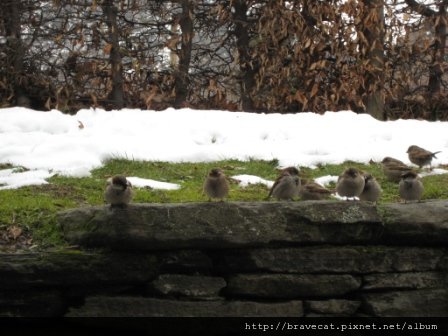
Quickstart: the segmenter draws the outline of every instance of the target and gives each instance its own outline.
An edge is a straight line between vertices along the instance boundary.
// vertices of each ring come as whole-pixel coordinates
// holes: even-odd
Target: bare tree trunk
[[[443,73],[442,65],[445,61],[445,52],[447,29],[447,22],[448,18],[445,4],[440,4],[438,16],[436,17],[435,30],[434,52],[433,63],[430,68],[430,73],[428,85],[428,89],[430,94],[435,94],[440,92]]]
[[[363,61],[367,62],[369,71],[366,74],[366,94],[364,101],[366,112],[376,119],[381,120],[385,120],[384,105],[385,98],[384,93],[384,4],[383,0],[363,0],[365,9],[363,13],[363,27],[362,32],[365,38],[361,51],[363,54]]]
[[[179,22],[182,33],[181,42],[181,48],[178,55],[179,59],[178,67],[175,73],[175,99],[174,106],[177,108],[183,107],[188,97],[189,91],[189,76],[188,74],[191,60],[192,42],[194,35],[193,18],[194,6],[193,1],[187,0],[181,0],[182,7],[182,11]]]
[[[247,17],[247,13],[248,9],[246,0],[236,0],[234,3],[234,11],[233,18],[235,25],[235,31],[236,41],[239,57],[239,62],[241,73],[241,91],[242,109],[245,111],[255,111],[252,95],[253,90],[255,86],[255,76],[256,70],[252,61],[248,50],[250,37],[248,28],[249,24]]]
[[[23,63],[25,50],[21,38],[21,22],[20,18],[21,8],[21,1],[6,1],[2,6],[4,11],[3,18],[7,42],[6,45],[7,46],[6,51],[10,76],[10,81],[15,100],[15,104],[19,106],[30,107],[30,100],[26,93],[26,89],[23,84],[24,70],[24,65]]]
[[[108,43],[111,45],[110,54],[111,73],[112,89],[108,96],[114,108],[119,109],[124,107],[123,74],[122,58],[120,53],[119,40],[119,32],[117,22],[117,14],[118,10],[113,3],[113,0],[104,0],[103,6],[103,10],[106,18],[106,22],[109,30],[109,39]]]

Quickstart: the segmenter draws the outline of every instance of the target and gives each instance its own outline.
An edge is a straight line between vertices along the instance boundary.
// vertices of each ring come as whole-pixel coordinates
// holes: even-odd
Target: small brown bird
[[[301,180],[301,185],[299,191],[299,195],[302,200],[322,200],[328,198],[331,194],[332,192],[319,184],[311,181]]]
[[[424,190],[423,184],[419,177],[416,173],[411,171],[406,173],[402,175],[402,178],[399,184],[399,192],[400,196],[405,202],[415,200],[420,201],[422,195]]]
[[[359,196],[360,200],[363,201],[373,202],[377,202],[381,194],[382,190],[379,184],[376,180],[371,174],[367,173],[363,174],[365,182],[364,187],[362,192]]]
[[[385,163],[386,165],[390,164],[394,164],[405,165],[405,163],[397,159],[390,157],[384,157],[382,161],[380,162],[384,165]]]
[[[221,168],[215,168],[210,170],[205,180],[203,188],[204,193],[209,197],[209,202],[213,199],[220,199],[222,202],[228,196],[229,190],[229,185],[227,180]]]
[[[299,194],[300,183],[299,172],[297,168],[293,167],[288,167],[281,170],[281,174],[277,178],[274,183],[269,192],[268,197],[269,198],[272,196],[280,200],[291,200]]]
[[[105,198],[106,202],[110,204],[112,208],[113,207],[124,207],[128,205],[131,201],[133,197],[133,192],[131,183],[127,180],[125,176],[117,175],[112,177],[112,178],[108,180],[105,192]]]
[[[336,191],[339,196],[344,196],[350,198],[359,197],[362,192],[364,188],[365,182],[364,178],[362,174],[358,169],[350,167],[348,168],[340,175],[336,184]]]
[[[390,157],[386,157],[381,161],[382,165],[384,174],[389,181],[398,183],[401,179],[402,174],[406,173],[407,172],[412,171],[412,167],[410,167],[405,164],[401,161]]]
[[[420,170],[424,165],[429,165],[431,170],[431,163],[432,159],[437,157],[435,155],[441,152],[442,151],[432,152],[415,145],[413,145],[409,147],[407,151],[409,159],[411,162],[419,166]]]

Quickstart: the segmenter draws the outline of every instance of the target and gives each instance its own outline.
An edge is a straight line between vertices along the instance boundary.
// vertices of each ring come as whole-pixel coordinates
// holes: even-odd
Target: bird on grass
[[[203,192],[206,194],[210,201],[213,199],[218,199],[222,201],[228,196],[229,190],[229,185],[225,175],[221,168],[215,168],[210,170],[205,180],[203,188]]]
[[[419,166],[420,170],[423,166],[429,165],[431,171],[431,163],[433,158],[437,158],[438,157],[434,156],[442,151],[432,152],[415,145],[413,145],[409,147],[407,151],[409,159],[411,162]]]
[[[275,181],[268,194],[268,198],[274,197],[278,200],[291,200],[299,194],[300,185],[299,170],[295,167],[288,167],[281,170],[280,174]]]
[[[385,157],[381,162],[384,174],[389,181],[398,183],[401,179],[401,177],[403,174],[413,170],[413,168],[406,165],[406,164],[399,160],[389,157]]]
[[[363,176],[365,181],[363,190],[359,196],[360,201],[365,201],[372,202],[376,203],[380,197],[382,190],[379,184],[376,180],[371,174],[367,173],[366,172]]]
[[[424,190],[423,184],[420,178],[416,173],[411,171],[406,173],[402,175],[401,181],[399,183],[399,194],[406,204],[407,201],[420,201]]]
[[[106,202],[110,204],[111,207],[126,207],[131,201],[133,197],[133,192],[131,183],[127,180],[125,176],[120,175],[116,175],[108,180],[105,192],[105,198]]]
[[[405,165],[405,163],[400,160],[390,157],[384,157],[382,161],[381,162],[384,166],[384,164],[387,165],[392,164]]]
[[[332,192],[328,189],[315,182],[303,180],[301,180],[301,185],[299,191],[299,195],[302,201],[303,200],[321,200],[329,198]]]
[[[336,185],[336,191],[340,197],[341,196],[347,197],[347,201],[350,198],[359,197],[363,190],[365,184],[365,180],[362,173],[358,169],[350,167],[345,170],[338,178]]]

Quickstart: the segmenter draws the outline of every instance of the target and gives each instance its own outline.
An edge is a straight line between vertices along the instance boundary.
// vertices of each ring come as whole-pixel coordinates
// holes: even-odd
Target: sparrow
[[[382,161],[380,162],[384,165],[394,164],[405,165],[405,163],[397,159],[390,157],[384,157]]]
[[[299,172],[298,168],[292,167],[288,167],[281,170],[281,174],[277,178],[274,183],[269,192],[268,197],[269,198],[272,196],[280,200],[293,200],[293,198],[299,194],[300,183]]]
[[[133,197],[133,192],[131,183],[127,180],[125,176],[117,175],[112,177],[112,178],[108,180],[105,192],[105,198],[106,202],[110,204],[112,208],[116,206],[119,207],[124,207],[128,205],[131,201]]]
[[[414,170],[410,167],[405,164],[401,161],[390,157],[386,157],[381,161],[382,165],[384,174],[389,181],[394,182],[399,182],[401,179],[401,175],[405,173]]]
[[[302,200],[322,200],[328,198],[331,194],[332,192],[319,184],[311,181],[301,180],[301,185],[299,191],[299,195]]]
[[[424,190],[423,184],[420,179],[416,172],[411,171],[406,173],[402,175],[401,181],[399,183],[399,192],[400,196],[405,202],[415,200],[420,201],[422,195]]]
[[[407,151],[409,159],[411,162],[419,166],[420,170],[424,165],[429,165],[431,170],[431,163],[432,159],[437,157],[435,155],[441,152],[442,151],[432,152],[415,145],[413,145],[409,147]]]
[[[376,180],[371,174],[367,173],[366,172],[363,176],[365,181],[363,190],[359,197],[361,201],[377,202],[381,194],[382,190],[379,184]]]
[[[203,191],[209,198],[209,202],[213,199],[219,199],[224,202],[224,198],[228,196],[229,190],[229,185],[227,180],[221,168],[215,168],[211,169],[206,178],[203,187]]]
[[[365,180],[362,174],[358,169],[349,167],[338,178],[336,185],[336,191],[339,196],[344,196],[350,198],[359,197],[363,190],[365,184]]]

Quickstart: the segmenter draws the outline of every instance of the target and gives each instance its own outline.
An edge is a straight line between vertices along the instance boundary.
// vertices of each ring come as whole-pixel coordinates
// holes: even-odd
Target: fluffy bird
[[[336,191],[340,196],[344,196],[350,198],[359,197],[363,190],[365,184],[365,180],[362,173],[358,169],[350,167],[345,170],[338,178],[336,185]]]
[[[378,200],[381,194],[382,190],[379,184],[376,180],[371,174],[366,173],[362,176],[364,177],[365,184],[364,182],[364,187],[361,194],[359,195],[359,199],[362,201],[375,202],[375,204]]]
[[[208,196],[210,202],[213,199],[220,199],[222,202],[228,196],[229,190],[229,185],[225,175],[222,169],[218,168],[215,168],[210,170],[205,180],[203,188],[204,193]]]
[[[429,165],[431,170],[431,163],[432,159],[437,157],[435,155],[441,152],[442,151],[432,152],[415,145],[413,145],[409,147],[407,151],[409,159],[411,162],[419,166],[420,170],[423,166]]]
[[[277,178],[274,183],[269,192],[268,197],[269,198],[272,196],[279,200],[291,200],[299,194],[300,183],[299,172],[297,168],[293,167],[288,167],[281,170],[281,174]]]
[[[301,185],[299,191],[299,195],[302,200],[322,200],[328,198],[331,194],[332,192],[319,184],[311,181],[301,180]]]
[[[127,180],[125,176],[117,175],[112,177],[112,178],[108,180],[105,192],[105,198],[106,202],[110,204],[112,208],[113,207],[124,207],[128,205],[131,201],[133,197],[133,192],[131,183]]]
[[[384,165],[394,164],[405,165],[405,163],[397,159],[390,157],[384,157],[382,161],[380,162]]]
[[[412,167],[407,166],[406,164],[399,160],[389,157],[385,157],[381,162],[384,174],[389,181],[398,183],[401,179],[401,177],[403,174],[413,170]]]
[[[410,201],[420,201],[422,195],[424,190],[423,184],[420,179],[417,173],[411,171],[403,174],[401,180],[399,184],[399,192],[400,196],[405,202]]]

